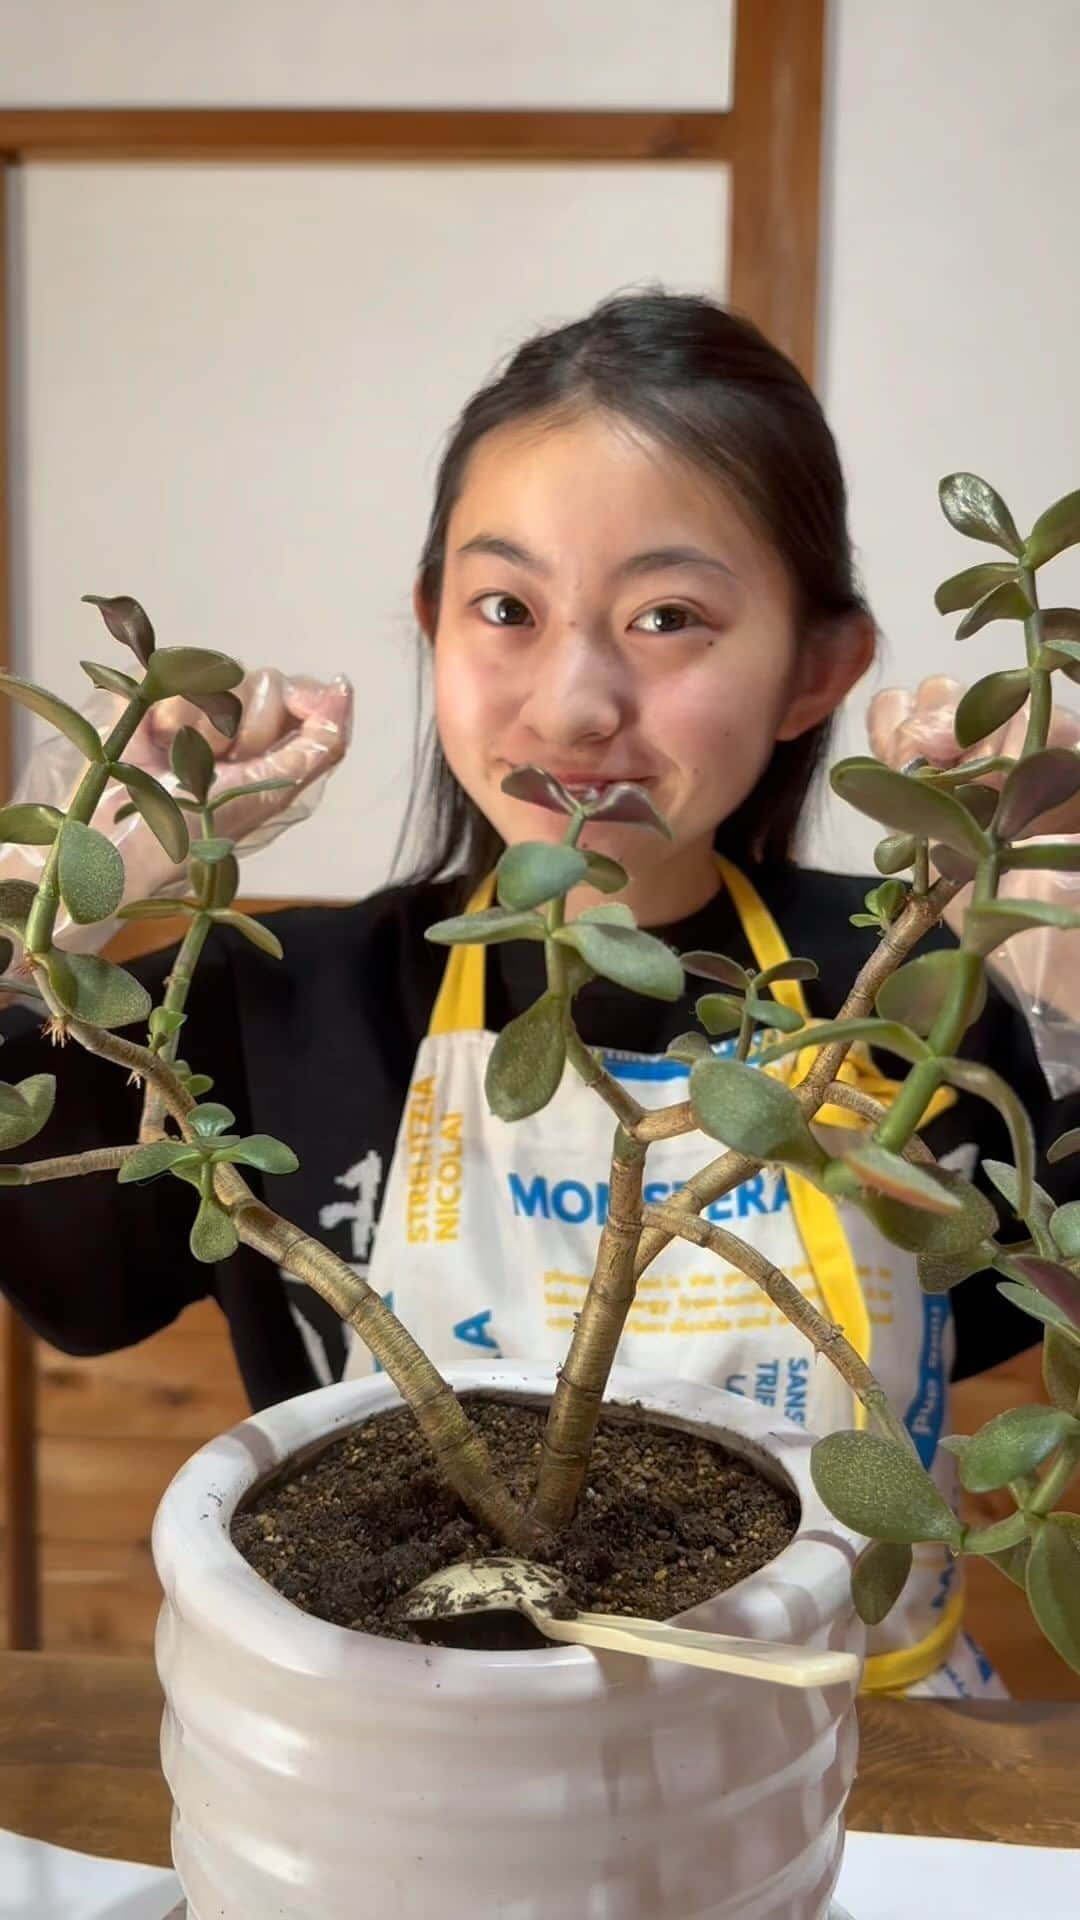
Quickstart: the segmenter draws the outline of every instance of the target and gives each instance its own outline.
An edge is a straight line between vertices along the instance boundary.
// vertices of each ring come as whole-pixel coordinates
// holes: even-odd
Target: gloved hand
[[[1024,1012],[1054,1093],[1059,1095],[1080,1085],[1080,930],[1041,928],[1020,933],[990,956],[990,964]],[[986,754],[1019,755],[1028,721],[1026,705],[1004,726],[968,750],[958,747],[954,730],[956,707],[965,687],[947,675],[924,678],[914,693],[900,687],[883,690],[872,702],[867,722],[872,752],[887,764],[899,770],[919,755],[937,767],[954,767]],[[1080,912],[1080,873],[1026,870],[1004,875],[999,891],[1001,897],[1050,903]],[[1080,837],[1080,794],[1032,823],[1022,836],[1076,841]],[[1080,745],[1080,714],[1055,705],[1048,745],[1076,750]],[[945,911],[948,922],[959,934],[971,892],[965,887]],[[984,784],[999,786],[1004,775],[987,775]]]
[[[172,793],[180,786],[168,762],[172,741],[181,726],[194,726],[208,738],[219,766],[212,794],[236,787],[246,790],[263,781],[284,778],[291,786],[260,794],[244,791],[215,815],[215,828],[236,841],[239,858],[268,845],[290,825],[308,818],[318,803],[325,779],[346,753],[351,733],[352,689],[342,675],[327,683],[265,667],[248,674],[236,690],[244,709],[235,740],[230,741],[215,729],[200,709],[177,697],[154,705],[124,752],[126,760],[144,767]],[[183,895],[188,887],[185,867],[175,865],[137,812],[116,818],[131,796],[118,782],[109,784],[92,824],[119,848],[125,863],[124,902],[161,894]],[[66,735],[50,735],[33,753],[11,800],[43,802],[62,809],[68,804],[86,765]],[[56,922],[60,943],[72,951],[98,952],[120,924],[115,920],[83,927],[72,925],[63,911]],[[0,845],[0,878],[38,881],[48,848]],[[102,734],[110,728],[124,705],[119,695],[97,692],[81,709]],[[196,837],[198,816],[189,816]]]

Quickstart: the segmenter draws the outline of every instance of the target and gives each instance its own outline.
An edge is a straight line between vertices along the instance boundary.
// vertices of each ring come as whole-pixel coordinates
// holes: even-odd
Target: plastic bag
[[[1050,926],[1018,933],[988,957],[992,976],[1024,1016],[1051,1093],[1056,1100],[1080,1090],[1080,933]],[[961,750],[955,741],[955,710],[964,686],[946,675],[923,679],[915,693],[892,687],[877,695],[871,705],[868,725],[873,751],[890,765],[901,769],[920,759],[943,768],[988,754],[1019,755],[1028,722],[1026,704],[1008,723],[970,749]],[[1053,905],[1080,912],[1080,873],[1030,869],[1004,875],[998,897]],[[1031,835],[1080,845],[1080,833],[1060,830],[1076,821],[1076,802],[1032,824]],[[1080,714],[1056,705],[1048,745],[1077,749],[1080,744]],[[958,934],[971,893],[967,887],[957,895],[945,917]],[[1000,774],[985,784],[1000,784]]]
[[[236,842],[239,859],[268,847],[284,830],[310,817],[319,803],[328,775],[344,756],[351,736],[352,688],[343,675],[327,683],[265,667],[248,674],[236,690],[244,709],[235,740],[225,739],[198,708],[177,697],[153,705],[123,754],[125,761],[143,766],[172,794],[180,785],[169,764],[172,740],[183,725],[197,727],[213,747],[220,773],[211,794],[274,779],[290,779],[294,786],[262,794],[243,793],[215,815],[215,828]],[[185,866],[174,864],[136,811],[118,820],[117,813],[129,803],[130,795],[120,783],[110,782],[91,823],[119,849],[126,865],[123,903],[158,895],[181,897],[190,890]],[[32,801],[66,809],[85,770],[85,760],[66,735],[52,734],[35,748],[11,798],[14,802]],[[57,942],[69,950],[91,954],[103,948],[122,923],[117,918],[87,926],[75,926],[62,908],[56,923]],[[0,879],[38,882],[49,848],[0,844]],[[80,710],[103,735],[125,706],[121,696],[96,691]]]

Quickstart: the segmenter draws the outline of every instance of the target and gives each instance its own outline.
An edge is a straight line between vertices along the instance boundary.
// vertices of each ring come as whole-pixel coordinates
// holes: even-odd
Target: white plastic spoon
[[[589,1611],[561,1618],[551,1610],[565,1604],[565,1582],[557,1572],[520,1558],[499,1555],[483,1561],[457,1563],[425,1578],[407,1596],[405,1617],[418,1628],[444,1627],[450,1620],[516,1611],[547,1639],[667,1660],[803,1689],[855,1682],[860,1668],[857,1656],[849,1652],[810,1650],[791,1645],[685,1629],[648,1619]]]

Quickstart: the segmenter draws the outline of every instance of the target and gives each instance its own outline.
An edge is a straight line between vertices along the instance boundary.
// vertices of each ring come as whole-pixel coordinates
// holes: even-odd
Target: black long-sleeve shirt
[[[455,882],[390,888],[355,906],[289,909],[270,917],[286,953],[276,962],[232,932],[214,930],[198,968],[182,1036],[182,1057],[215,1077],[212,1097],[235,1111],[236,1131],[276,1134],[297,1152],[301,1170],[288,1178],[244,1173],[269,1203],[351,1260],[370,1252],[366,1207],[376,1213],[419,1043],[426,1030],[447,954],[424,940],[424,928],[461,907]],[[188,1184],[166,1177],[144,1187],[119,1185],[113,1173],[0,1192],[0,1286],[34,1330],[62,1351],[89,1356],[140,1341],[174,1320],[188,1304],[211,1294],[227,1318],[242,1377],[254,1407],[265,1406],[341,1373],[345,1351],[341,1328],[313,1294],[282,1279],[275,1267],[246,1247],[213,1268],[195,1262],[187,1245],[196,1195]],[[122,1071],[70,1044],[58,1054],[44,1037],[38,1016],[18,1007],[1,1018],[0,1077],[10,1082],[46,1070],[58,1076],[56,1111],[41,1136],[2,1160],[28,1160],[136,1140],[140,1099]],[[806,988],[812,1015],[834,1017],[875,937],[848,924],[871,882],[783,864],[753,874],[792,951],[818,960],[821,977]],[[992,986],[985,1011],[965,1039],[964,1054],[991,1063],[1012,1082],[1032,1116],[1041,1155],[1060,1131],[1080,1125],[1080,1096],[1052,1101],[1021,1014]],[[643,1000],[596,980],[575,1003],[579,1028],[588,1044],[657,1053],[693,1022],[694,990],[679,1004]],[[959,1376],[983,1369],[1031,1343],[1038,1329],[999,1295],[989,1272],[955,1289]],[[543,949],[519,943],[487,949],[487,1026],[496,1031],[543,990]],[[981,1157],[1011,1158],[1008,1135],[994,1108],[965,1096],[924,1130],[927,1143],[940,1157],[962,1142],[976,1142]],[[705,947],[751,963],[728,897],[723,891],[698,914],[658,932],[681,952]],[[1061,1201],[1080,1192],[1080,1157],[1038,1174]],[[173,955],[162,952],[134,968],[158,1003]],[[948,929],[937,928],[923,945],[953,945]],[[904,1064],[877,1053],[883,1070],[904,1074]]]

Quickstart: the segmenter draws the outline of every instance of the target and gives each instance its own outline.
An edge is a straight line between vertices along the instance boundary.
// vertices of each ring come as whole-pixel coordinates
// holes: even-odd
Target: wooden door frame
[[[729,215],[730,303],[753,320],[814,380],[817,324],[821,123],[826,0],[735,0],[732,104],[724,111],[492,110],[421,109],[41,108],[0,110],[0,671],[13,661],[10,262],[5,226],[10,174],[30,162],[494,165],[726,165],[730,171]],[[40,1641],[40,1600],[36,1554],[33,1337],[9,1307],[0,1301],[0,1388],[4,1396],[4,1578],[10,1646],[35,1647]],[[7,702],[0,713],[0,797],[12,787],[12,732]]]

